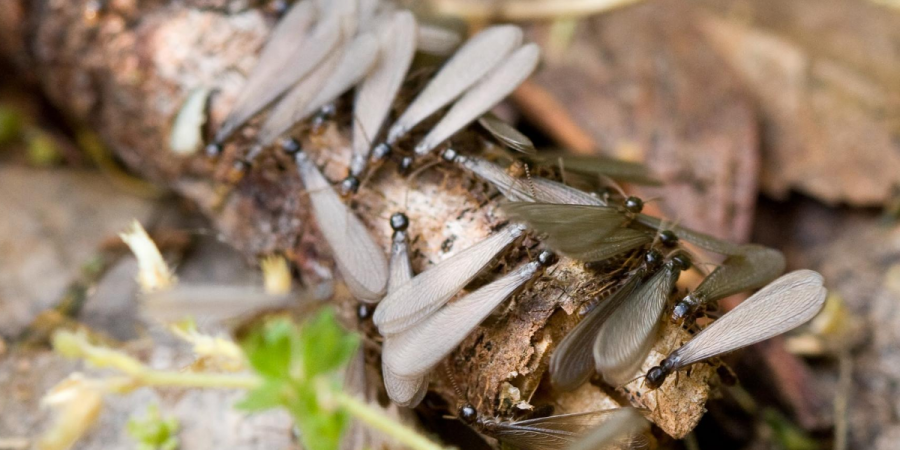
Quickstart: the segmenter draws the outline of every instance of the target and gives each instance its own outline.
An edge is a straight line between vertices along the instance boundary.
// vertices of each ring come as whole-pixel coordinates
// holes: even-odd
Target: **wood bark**
[[[227,180],[235,159],[246,150],[256,128],[251,124],[227,145],[221,158],[175,156],[167,147],[171,122],[190,90],[202,86],[217,88],[210,110],[211,124],[220,123],[241,87],[276,17],[256,2],[215,0],[151,1],[124,0],[6,0],[0,8],[0,50],[39,83],[46,95],[78,125],[95,129],[123,162],[140,174],[199,204],[228,242],[250,257],[272,253],[284,253],[295,263],[306,286],[339,277],[307,207],[300,180],[289,157],[269,148],[243,178],[233,183]],[[521,401],[543,398],[559,404],[558,411],[576,412],[608,406],[605,402],[631,403],[651,409],[650,418],[669,434],[679,438],[690,432],[703,414],[712,370],[700,364],[687,376],[673,377],[659,391],[648,393],[637,380],[621,391],[592,385],[585,387],[602,400],[587,402],[575,396],[560,397],[542,387],[550,353],[561,338],[578,322],[578,307],[596,297],[607,279],[565,258],[472,335],[449,360],[449,371],[462,389],[463,400],[449,387],[442,369],[433,377],[432,392],[445,400],[452,412],[465,400],[477,406],[481,414],[511,416]],[[405,211],[412,221],[414,268],[418,272],[481,240],[502,223],[495,191],[447,165],[438,165],[411,179],[401,177],[390,163],[366,181],[351,205],[385,249],[389,248],[390,231],[387,218],[395,211]],[[342,113],[320,133],[304,133],[303,146],[333,181],[344,177],[349,156],[349,113]],[[539,243],[528,238],[505,255],[492,272],[506,271],[536,253]],[[648,363],[655,363],[687,337],[678,327],[667,326]],[[339,290],[335,301],[349,318],[356,304]],[[478,139],[463,139],[462,151],[479,151]],[[361,327],[377,342],[369,324]]]

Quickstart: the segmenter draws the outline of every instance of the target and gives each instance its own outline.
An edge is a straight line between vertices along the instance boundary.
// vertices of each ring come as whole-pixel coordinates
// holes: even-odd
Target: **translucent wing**
[[[585,205],[601,205],[601,201],[587,193],[554,181],[538,177],[523,179],[511,176],[505,169],[498,165],[479,157],[459,155],[454,158],[455,163],[495,186],[508,200],[519,202],[536,202]]]
[[[514,127],[493,114],[489,112],[478,119],[479,124],[486,130],[499,142],[511,149],[528,154],[536,154],[536,150],[532,141]]]
[[[449,29],[434,25],[428,24],[420,24],[418,29],[417,44],[418,51],[425,53],[442,56],[451,54],[457,48],[461,42],[461,36],[457,33]]]
[[[426,377],[402,378],[394,374],[382,360],[382,372],[386,391],[389,398],[395,403],[400,406],[413,408],[419,404],[427,392],[428,384]],[[413,275],[408,254],[407,232],[403,231],[396,231],[393,236],[391,256],[389,268],[390,274],[388,284],[388,294],[395,292],[398,288],[411,280]],[[388,346],[392,337],[386,337],[384,346]]]
[[[604,239],[623,225],[627,219],[620,211],[613,207],[597,206],[514,202],[500,206],[512,220],[526,222],[530,228],[547,235],[546,242],[553,249],[563,254],[578,254],[604,245]]]
[[[593,345],[593,353],[597,371],[603,374],[605,380],[613,386],[621,385],[631,379],[639,370],[655,340],[661,316],[680,272],[672,263],[668,263],[644,284],[634,292],[630,299],[615,311],[601,328]]]
[[[297,297],[290,295],[269,295],[261,288],[243,286],[199,285],[179,284],[175,288],[144,294],[141,298],[141,314],[150,319],[164,323],[181,320],[187,317],[221,322],[251,315],[256,312],[268,309],[288,307]]]
[[[262,126],[257,137],[258,146],[267,146],[272,144],[278,137],[292,128],[296,122],[294,118],[298,111],[303,110],[322,90],[328,83],[338,69],[346,49],[342,45],[337,45],[332,54],[325,58],[311,73],[296,84],[275,106]]]
[[[360,300],[371,302],[378,301],[385,292],[388,275],[387,263],[382,249],[376,244],[363,224],[347,207],[330,185],[328,181],[306,154],[299,152],[296,157],[299,172],[308,193],[316,221],[323,236],[332,249],[337,265],[353,295]]]
[[[708,276],[702,282],[690,295],[701,302],[710,302],[744,291],[761,287],[773,280],[784,272],[785,264],[785,259],[782,253],[777,250],[757,245],[745,245],[743,254],[730,256]]]
[[[511,225],[482,241],[464,250],[415,277],[396,291],[388,295],[375,310],[373,321],[383,335],[397,334],[409,328],[438,309],[467,285],[473,279],[501,252],[525,231],[522,225]]]
[[[216,134],[215,141],[221,143],[237,129],[283,94],[296,83],[308,74],[330,55],[343,36],[350,36],[355,33],[355,20],[348,20],[346,15],[334,14],[328,16],[315,27],[311,34],[287,54],[281,55],[278,60],[264,61],[267,65],[260,64],[251,76],[235,103],[233,108]]]
[[[354,105],[353,138],[353,160],[351,164],[351,173],[356,176],[360,175],[364,170],[372,143],[377,136],[389,112],[395,98],[405,78],[415,52],[417,27],[415,17],[408,11],[404,10],[393,14],[383,27],[378,31],[381,51],[378,64],[367,76],[358,89]]]
[[[529,280],[540,269],[539,262],[530,262],[512,272],[445,306],[404,332],[389,338],[384,347],[382,357],[391,371],[401,377],[418,377],[425,376],[460,344],[495,308]]]
[[[570,257],[583,261],[601,261],[631,250],[650,244],[653,240],[653,235],[643,231],[626,228],[618,228],[595,244],[589,246],[585,246],[583,250],[565,254]]]
[[[567,414],[514,422],[496,422],[486,424],[485,431],[499,440],[525,450],[560,450],[567,449],[589,430],[601,425],[612,418],[614,413],[619,412],[621,408],[607,410],[595,411],[585,413]]]
[[[642,164],[601,156],[584,156],[561,153],[545,153],[535,158],[546,164],[557,166],[564,171],[581,173],[586,175],[603,176],[618,180],[647,185],[658,185],[662,184],[657,178],[653,176],[648,168]]]
[[[743,252],[742,246],[716,238],[712,236],[665,222],[661,219],[644,214],[638,214],[636,220],[642,224],[660,230],[672,230],[680,238],[688,241],[706,250],[725,255],[741,255]]]
[[[821,310],[827,293],[821,275],[811,270],[798,270],[782,276],[753,295],[738,306],[705,328],[686,344],[674,352],[670,356],[678,368],[757,343],[788,331],[808,321]]]
[[[397,120],[392,126],[388,134],[388,142],[392,144],[423,120],[450,103],[496,66],[511,52],[521,44],[522,32],[519,27],[511,25],[501,25],[488,28],[467,41],[449,60]]]
[[[458,100],[438,123],[415,148],[415,153],[420,156],[427,154],[443,142],[492,108],[516,89],[536,69],[540,55],[540,49],[535,43],[524,45],[512,53],[502,62],[473,86]]]
[[[627,448],[631,449],[642,448],[648,448],[649,444],[644,434],[649,431],[649,422],[634,408],[620,408],[610,414],[606,420],[589,433],[568,448],[568,450],[595,450],[617,448]]]
[[[257,141],[264,146],[270,145],[278,136],[288,131],[297,123],[307,118],[324,105],[333,101],[360,81],[373,66],[378,54],[378,41],[373,33],[365,33],[356,37],[347,48],[340,47],[309,75],[296,85],[275,107],[261,129]]]
[[[610,297],[603,304],[596,307],[564,338],[551,356],[550,363],[551,382],[554,388],[563,391],[572,391],[588,380],[595,371],[595,365],[592,353],[592,349],[598,332],[608,319],[631,295],[639,285],[642,277],[640,273],[632,277]]]

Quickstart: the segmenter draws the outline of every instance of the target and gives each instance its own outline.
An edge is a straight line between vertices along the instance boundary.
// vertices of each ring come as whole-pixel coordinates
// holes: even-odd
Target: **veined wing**
[[[442,306],[469,283],[509,245],[524,232],[524,225],[513,224],[418,275],[397,290],[386,297],[376,309],[373,320],[383,335],[394,335],[410,328]]]
[[[588,249],[604,245],[603,239],[622,227],[628,218],[614,207],[583,205],[575,205],[540,203],[513,202],[500,206],[511,219],[527,223],[530,228],[547,235],[546,242],[553,249],[566,255],[583,253]]]
[[[810,270],[798,270],[782,276],[753,295],[738,306],[708,326],[687,343],[670,355],[678,368],[754,344],[791,330],[813,318],[822,309],[827,292],[823,285],[822,275]]]
[[[388,143],[392,144],[423,120],[430,116],[454,100],[496,66],[514,49],[521,44],[522,32],[519,27],[511,25],[501,25],[488,28],[468,40],[447,62],[392,126],[388,134]]]
[[[443,142],[455,134],[461,129],[488,111],[514,91],[536,69],[540,55],[540,49],[535,43],[524,45],[512,53],[496,67],[462,95],[445,115],[415,148],[415,153],[420,156],[427,154]]]
[[[387,263],[382,249],[376,244],[363,224],[345,205],[326,179],[305,153],[299,152],[296,157],[299,172],[308,193],[313,211],[321,233],[332,249],[337,264],[352,294],[360,300],[371,302],[378,301],[385,292],[388,275]]]

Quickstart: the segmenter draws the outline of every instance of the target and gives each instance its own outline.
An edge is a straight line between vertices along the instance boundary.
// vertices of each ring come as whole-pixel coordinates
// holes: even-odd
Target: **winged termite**
[[[397,335],[392,336],[385,342],[382,357],[391,371],[399,376],[408,378],[425,376],[459,345],[497,306],[508,298],[534,276],[545,265],[537,260],[523,265],[510,273],[446,305],[421,321],[413,327]],[[546,256],[539,259],[549,264],[555,261],[552,257]]]
[[[447,62],[391,127],[387,137],[387,144],[392,145],[419,123],[453,101],[496,66],[511,52],[521,44],[522,32],[519,27],[511,25],[499,25],[485,29],[467,41]]]
[[[380,50],[379,60],[376,66],[366,77],[358,88],[354,104],[353,136],[352,141],[353,154],[350,166],[350,176],[358,177],[364,172],[373,141],[379,133],[408,70],[415,52],[417,26],[415,17],[408,11],[394,12],[378,31]]]
[[[678,238],[683,239],[706,250],[725,255],[741,255],[743,250],[741,245],[722,240],[709,235],[676,225],[670,223],[658,218],[644,214],[637,214],[635,220],[644,225],[661,231],[666,230],[672,231]]]
[[[549,203],[591,205],[599,205],[600,200],[587,193],[554,181],[538,177],[523,179],[512,176],[501,166],[476,156],[464,156],[451,149],[447,149],[442,155],[445,160],[450,161],[492,184],[510,201],[527,202],[535,201]]]
[[[523,450],[565,450],[577,442],[590,430],[594,429],[613,418],[612,414],[621,411],[621,408],[593,411],[581,413],[565,414],[515,421],[504,421],[494,418],[480,417],[473,406],[468,404],[459,409],[458,416],[461,420],[477,430],[513,447]],[[625,448],[635,449],[648,448],[649,442],[645,435],[635,434],[623,444]]]
[[[567,450],[596,450],[626,447],[632,449],[642,447],[644,442],[641,438],[649,431],[649,423],[636,408],[624,407],[613,411],[606,420],[572,445]]]
[[[451,54],[460,44],[462,40],[460,34],[452,30],[439,26],[431,24],[420,24],[417,36],[417,47],[420,52],[441,56]]]
[[[524,45],[513,52],[504,60],[467,91],[458,99],[446,114],[415,147],[416,155],[423,156],[429,153],[464,127],[488,111],[510,94],[536,69],[540,55],[540,49],[538,45],[531,43]]]
[[[644,277],[657,269],[663,258],[657,250],[651,249],[644,256],[644,264],[628,276],[623,284],[617,288],[614,293],[599,306],[594,307],[560,343],[550,358],[550,378],[552,386],[556,389],[562,391],[572,391],[588,380],[595,371],[595,364],[592,350],[598,333],[612,314],[620,308],[623,303],[630,300],[632,295],[643,282]]]
[[[606,177],[616,180],[645,185],[658,185],[662,183],[650,171],[645,165],[638,163],[597,155],[586,156],[582,155],[575,155],[559,152],[546,152],[531,157],[535,162],[558,167],[561,171],[578,173],[578,174],[601,177]]]
[[[588,252],[601,250],[610,243],[607,239],[615,232],[622,229],[629,219],[627,211],[618,207],[606,206],[513,202],[501,206],[511,220],[525,222],[532,229],[547,236],[545,241],[549,247],[565,255],[583,255]]]
[[[487,131],[499,142],[509,148],[516,151],[527,154],[536,154],[536,150],[532,141],[526,136],[511,125],[507,123],[492,113],[488,112],[478,119],[478,123]]]
[[[761,287],[770,282],[783,273],[786,264],[784,255],[777,250],[759,245],[743,245],[744,252],[740,255],[729,255],[726,260],[704,279],[698,287],[681,301],[677,302],[673,311],[673,320],[680,322],[692,316],[700,307],[728,296],[744,291]]]
[[[297,123],[308,118],[321,108],[333,101],[360,81],[374,65],[378,54],[378,39],[373,33],[364,33],[355,37],[346,48],[340,46],[306,77],[295,86],[275,107],[263,125],[257,137],[257,143],[262,146],[268,146],[279,136],[288,131]]]
[[[276,35],[278,39],[269,43],[273,50],[262,50],[266,58],[261,58],[235,103],[231,111],[216,134],[214,141],[214,145],[223,143],[234,131],[269,105],[320,64],[326,57],[330,55],[343,36],[352,36],[355,32],[355,19],[350,19],[348,14],[329,14],[319,21],[310,33],[306,36],[310,25],[298,13],[296,19],[287,21],[296,15],[292,11],[279,25]],[[295,8],[310,8],[304,4],[310,2],[300,2]]]
[[[399,287],[407,283],[413,276],[409,258],[407,232],[409,221],[408,217],[402,213],[394,213],[389,220],[393,231],[391,257],[389,267],[388,294],[395,292]],[[427,392],[428,384],[426,376],[407,378],[400,377],[393,373],[382,358],[382,372],[386,391],[389,398],[395,403],[400,406],[413,408],[419,404]],[[384,343],[385,348],[393,338],[388,336]]]
[[[524,225],[513,224],[495,233],[491,236],[447,259],[418,275],[392,293],[386,296],[376,309],[373,320],[382,335],[390,336],[405,331],[441,307],[469,283],[506,248],[524,232]]]
[[[669,374],[695,363],[754,344],[791,330],[813,318],[823,307],[827,292],[823,285],[822,275],[810,270],[799,270],[786,274],[769,284],[701,331],[685,344],[667,356],[659,365],[650,369],[646,375],[646,382],[649,387],[655,389],[661,386]]]
[[[628,381],[639,369],[654,343],[662,315],[680,273],[690,267],[690,261],[684,254],[675,254],[663,267],[632,293],[629,299],[616,309],[600,329],[593,344],[593,355],[597,371],[602,374],[607,383],[616,386]]]
[[[383,250],[373,240],[365,226],[348,208],[333,189],[328,181],[304,152],[297,151],[295,158],[301,178],[309,196],[314,217],[325,240],[332,249],[336,263],[351,293],[359,300],[373,302],[379,301],[385,292],[388,276],[388,269]]]

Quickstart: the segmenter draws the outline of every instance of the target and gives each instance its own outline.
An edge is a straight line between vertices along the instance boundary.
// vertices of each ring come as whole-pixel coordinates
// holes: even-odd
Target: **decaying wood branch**
[[[313,284],[332,276],[333,262],[310,217],[300,181],[290,157],[267,150],[247,175],[231,186],[226,180],[237,153],[245,150],[256,130],[251,124],[226,146],[223,157],[212,160],[202,155],[179,157],[166,148],[171,122],[189,91],[201,85],[218,89],[211,106],[211,122],[220,123],[240,89],[275,19],[261,6],[239,1],[191,0],[177,2],[122,0],[41,0],[9,0],[0,7],[0,36],[4,36],[2,50],[28,72],[34,74],[51,100],[76,121],[97,130],[118,156],[136,172],[169,188],[199,204],[230,243],[249,256],[283,252],[299,267],[304,283]],[[694,427],[703,413],[712,369],[700,364],[689,375],[671,379],[657,393],[648,393],[638,381],[621,391],[593,386],[586,387],[598,400],[585,404],[583,395],[559,397],[546,391],[541,382],[551,350],[576,322],[579,305],[597,296],[606,280],[573,261],[564,259],[516,299],[510,308],[477,330],[450,359],[450,371],[468,398],[459,400],[442,375],[435,375],[431,389],[453,407],[463,400],[478,406],[480,413],[506,415],[536,394],[558,404],[560,413],[607,407],[614,399],[650,408],[652,420],[671,436],[682,437]],[[368,180],[354,200],[354,208],[380,244],[389,249],[389,214],[403,210],[410,218],[415,271],[420,271],[477,242],[502,223],[495,193],[450,165],[438,165],[406,180],[392,167],[384,167]],[[349,114],[343,113],[321,132],[305,137],[304,146],[332,181],[343,177],[349,157]],[[678,327],[667,327],[650,360],[655,363],[687,337]],[[502,271],[535,254],[537,241],[528,240],[498,263]],[[475,139],[461,151],[478,150]],[[349,300],[342,309],[352,310]]]

